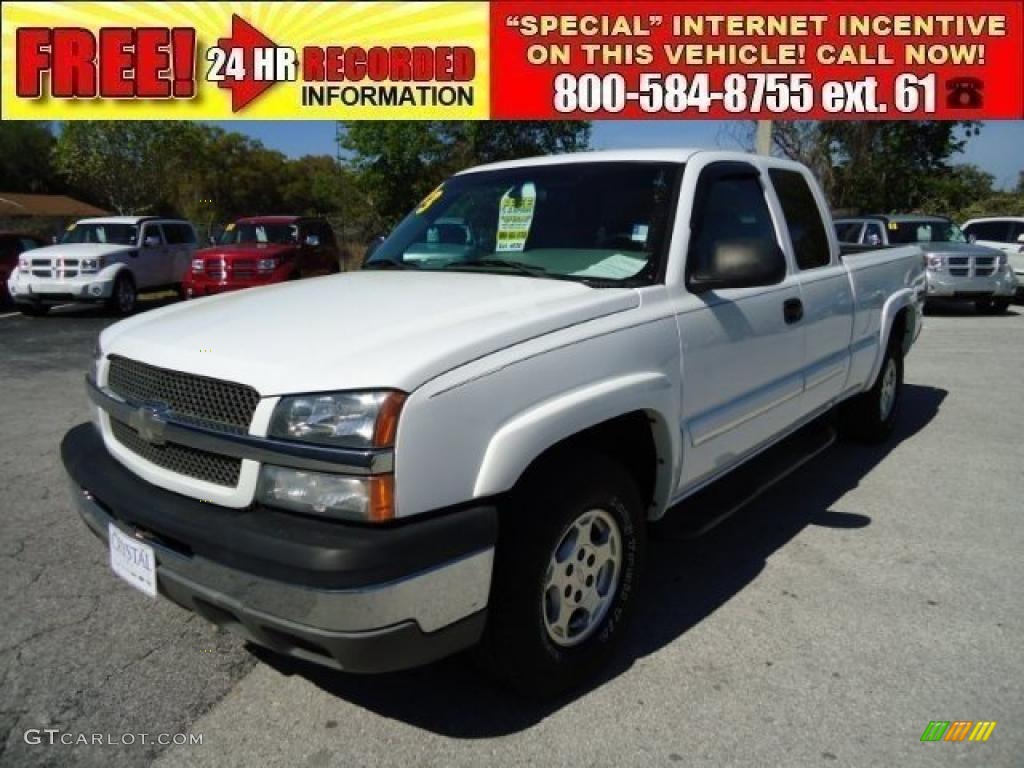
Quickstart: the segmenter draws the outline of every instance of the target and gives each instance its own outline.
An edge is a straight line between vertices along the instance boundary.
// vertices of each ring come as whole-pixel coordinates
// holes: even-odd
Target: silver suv
[[[995,314],[1005,312],[1017,290],[1018,282],[1005,252],[971,242],[954,222],[944,217],[923,215],[872,215],[863,217],[834,219],[837,238],[843,245],[872,247],[917,243],[925,254],[927,270],[927,299],[937,298],[974,301],[978,311]]]

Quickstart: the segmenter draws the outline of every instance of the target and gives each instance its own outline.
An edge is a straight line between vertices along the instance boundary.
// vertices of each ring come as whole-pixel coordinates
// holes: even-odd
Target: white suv
[[[24,314],[43,315],[55,304],[71,302],[92,302],[105,303],[118,314],[127,315],[135,310],[138,292],[172,288],[179,291],[197,245],[196,235],[191,223],[182,220],[147,217],[105,217],[80,220],[66,230],[58,244],[23,253],[8,281],[9,294]]]
[[[1018,296],[1024,289],[1024,217],[1004,216],[1006,217],[989,217],[973,219],[965,222],[962,228],[968,239],[978,244],[998,249],[1006,253],[1009,261],[1018,279]]]

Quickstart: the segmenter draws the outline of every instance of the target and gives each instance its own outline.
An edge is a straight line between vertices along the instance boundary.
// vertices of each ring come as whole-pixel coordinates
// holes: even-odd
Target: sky
[[[605,149],[651,147],[710,147],[737,148],[735,136],[738,126],[735,121],[692,121],[651,120],[647,121],[594,121],[591,142],[593,149]],[[998,187],[1007,188],[1016,185],[1019,171],[1024,170],[1024,121],[987,121],[979,136],[971,137],[964,153],[954,158],[954,162],[974,164],[994,175]],[[260,140],[267,147],[281,151],[292,158],[307,154],[335,154],[335,123],[331,121],[225,121],[216,123],[226,130],[239,131]]]

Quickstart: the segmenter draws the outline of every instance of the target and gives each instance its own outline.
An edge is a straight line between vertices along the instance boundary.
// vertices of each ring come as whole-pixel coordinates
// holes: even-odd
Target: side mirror
[[[977,235],[972,233],[972,234],[968,235],[967,240],[970,243],[974,243],[978,240]]]
[[[145,238],[143,243],[144,247],[158,247],[161,243],[160,238],[156,236],[150,235]]]
[[[212,246],[217,244],[216,243],[216,239],[213,235],[209,235],[207,239],[208,239],[208,244]]]
[[[320,239],[318,235],[314,234],[308,234],[305,239],[304,244],[309,247],[318,247],[320,244]]]
[[[1017,237],[1017,242],[1021,244],[1024,244],[1024,232]]]
[[[777,284],[785,278],[786,266],[784,255],[776,243],[762,239],[737,239],[720,241],[713,244],[711,253],[705,258],[697,258],[700,265],[691,273],[688,283],[690,291],[698,294],[713,290],[762,286]]]

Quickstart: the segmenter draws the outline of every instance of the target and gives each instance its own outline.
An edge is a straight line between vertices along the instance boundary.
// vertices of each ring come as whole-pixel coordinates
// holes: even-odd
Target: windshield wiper
[[[448,264],[443,268],[456,271],[460,269],[482,267],[495,268],[499,267],[509,269],[519,274],[534,276],[548,276],[548,270],[542,266],[527,264],[520,262],[501,259],[485,258],[469,261],[455,262]]]

